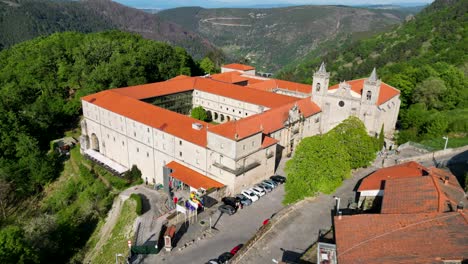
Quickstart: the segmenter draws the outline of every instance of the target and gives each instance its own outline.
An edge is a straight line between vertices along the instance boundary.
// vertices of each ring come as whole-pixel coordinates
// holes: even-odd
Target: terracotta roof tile
[[[275,79],[271,79],[269,80],[252,84],[249,84],[249,87],[265,91],[271,91],[278,88],[295,92],[298,92],[306,94],[310,94],[312,93],[312,89],[311,85],[309,85],[298,83],[287,81]]]
[[[400,94],[400,91],[393,87],[383,82],[381,82],[380,92],[379,97],[377,101],[377,105],[380,105],[386,102],[392,98]],[[358,79],[356,80],[346,81],[351,87],[351,89],[355,92],[360,95],[362,95],[363,85],[364,87],[364,81],[367,79]],[[329,90],[338,89],[340,84],[336,84],[336,85],[329,87]]]
[[[245,71],[254,70],[255,68],[251,66],[242,64],[234,63],[230,64],[224,65],[221,67],[231,69]]]
[[[236,83],[248,81],[248,78],[244,77],[243,77],[241,73],[236,71],[230,71],[232,72],[228,72],[216,74],[210,76],[211,79],[219,81],[233,84]]]
[[[384,189],[384,181],[397,178],[404,178],[417,177],[422,176],[428,173],[426,168],[416,162],[411,161],[413,162],[409,162],[381,169],[364,178],[358,189],[358,192],[369,190],[380,190]]]
[[[192,187],[197,189],[202,188],[206,189],[213,188],[220,188],[225,185],[221,183],[208,177],[189,168],[175,161],[172,161],[166,165],[166,166],[172,169],[171,176],[179,180]]]
[[[262,144],[261,147],[263,148],[267,148],[279,142],[279,141],[273,138],[266,136],[264,136],[262,140]]]
[[[310,97],[309,97],[275,108],[271,109],[260,114],[255,115],[236,121],[232,121],[209,128],[209,131],[223,136],[227,138],[235,140],[238,139],[242,139],[263,131],[264,134],[269,134],[282,128],[289,115],[289,110],[296,104],[298,105],[300,112],[304,117],[308,117],[318,113],[322,110],[317,105],[311,101]]]
[[[279,107],[288,103],[293,102],[299,100],[298,98],[277,94],[261,91],[255,89],[222,82],[215,81],[208,78],[193,77],[195,78],[194,88],[199,90],[246,102],[253,104],[264,106],[271,108]]]
[[[468,223],[466,217],[467,209],[463,212],[410,214],[381,214],[342,216],[341,220],[334,218],[334,226],[337,249],[338,263],[440,263],[445,259],[457,259],[462,260],[468,258]]]
[[[435,212],[439,212],[439,195],[431,176],[422,176],[419,177],[395,179],[385,180],[385,191],[383,197],[381,212],[383,214],[405,214],[414,213]]]
[[[176,79],[176,77],[167,81],[148,84],[133,86],[123,88],[111,89],[116,93],[137,99],[142,99],[160,96],[182,92],[190,91],[194,89],[195,79],[190,77]]]
[[[143,102],[131,97],[125,96],[115,90],[108,90],[83,97],[82,100],[86,101],[118,114],[160,130],[171,134],[177,137],[193,143],[197,145],[205,147],[206,145],[206,131],[207,123],[200,121],[184,115],[180,114]],[[204,125],[201,130],[196,130],[191,127],[194,122]]]

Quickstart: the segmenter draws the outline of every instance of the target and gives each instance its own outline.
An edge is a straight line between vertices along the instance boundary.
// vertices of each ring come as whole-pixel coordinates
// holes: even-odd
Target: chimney
[[[445,176],[444,180],[444,184],[447,185],[449,181],[449,176]]]

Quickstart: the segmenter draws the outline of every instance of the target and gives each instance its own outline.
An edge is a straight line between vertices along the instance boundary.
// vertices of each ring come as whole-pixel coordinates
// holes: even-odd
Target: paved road
[[[284,207],[281,203],[284,195],[284,186],[280,185],[270,193],[268,193],[250,206],[248,206],[231,216],[225,214],[221,215],[217,210],[212,216],[212,222],[218,231],[210,238],[195,242],[194,244],[181,251],[176,249],[169,253],[163,252],[156,255],[148,255],[141,263],[168,263],[175,264],[204,263],[210,259],[215,258],[239,244],[243,244],[254,235],[265,219],[270,218],[272,214]],[[198,221],[207,219],[208,214],[199,216]],[[181,239],[182,244],[188,239]],[[197,238],[192,236],[190,239]],[[189,228],[197,228],[193,226]],[[177,245],[180,247],[181,243]]]
[[[331,227],[332,211],[336,204],[333,195],[341,198],[340,208],[346,208],[348,205],[348,200],[354,200],[354,194],[353,190],[359,180],[376,170],[376,167],[370,167],[356,172],[353,177],[343,182],[342,186],[332,195],[320,195],[315,199],[304,202],[286,217],[279,221],[264,237],[254,244],[246,254],[242,258],[238,259],[237,263],[273,263],[271,259],[286,261],[297,261],[304,252],[316,241],[320,229],[328,229]]]

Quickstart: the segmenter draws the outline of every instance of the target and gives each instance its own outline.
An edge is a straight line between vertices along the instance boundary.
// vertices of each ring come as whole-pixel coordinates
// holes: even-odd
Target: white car
[[[250,190],[256,194],[256,195],[260,197],[264,195],[265,195],[265,192],[262,188],[258,187],[254,187],[249,189]]]
[[[253,202],[257,201],[259,198],[255,193],[250,190],[244,190],[240,193],[245,196]]]

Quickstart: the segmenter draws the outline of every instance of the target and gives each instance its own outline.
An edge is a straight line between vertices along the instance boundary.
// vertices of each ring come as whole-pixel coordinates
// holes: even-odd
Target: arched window
[[[365,96],[367,96],[367,100],[371,100],[372,94],[372,92],[371,91],[367,91],[367,95]]]
[[[316,86],[316,91],[319,92],[321,87],[320,83],[317,83]]]

